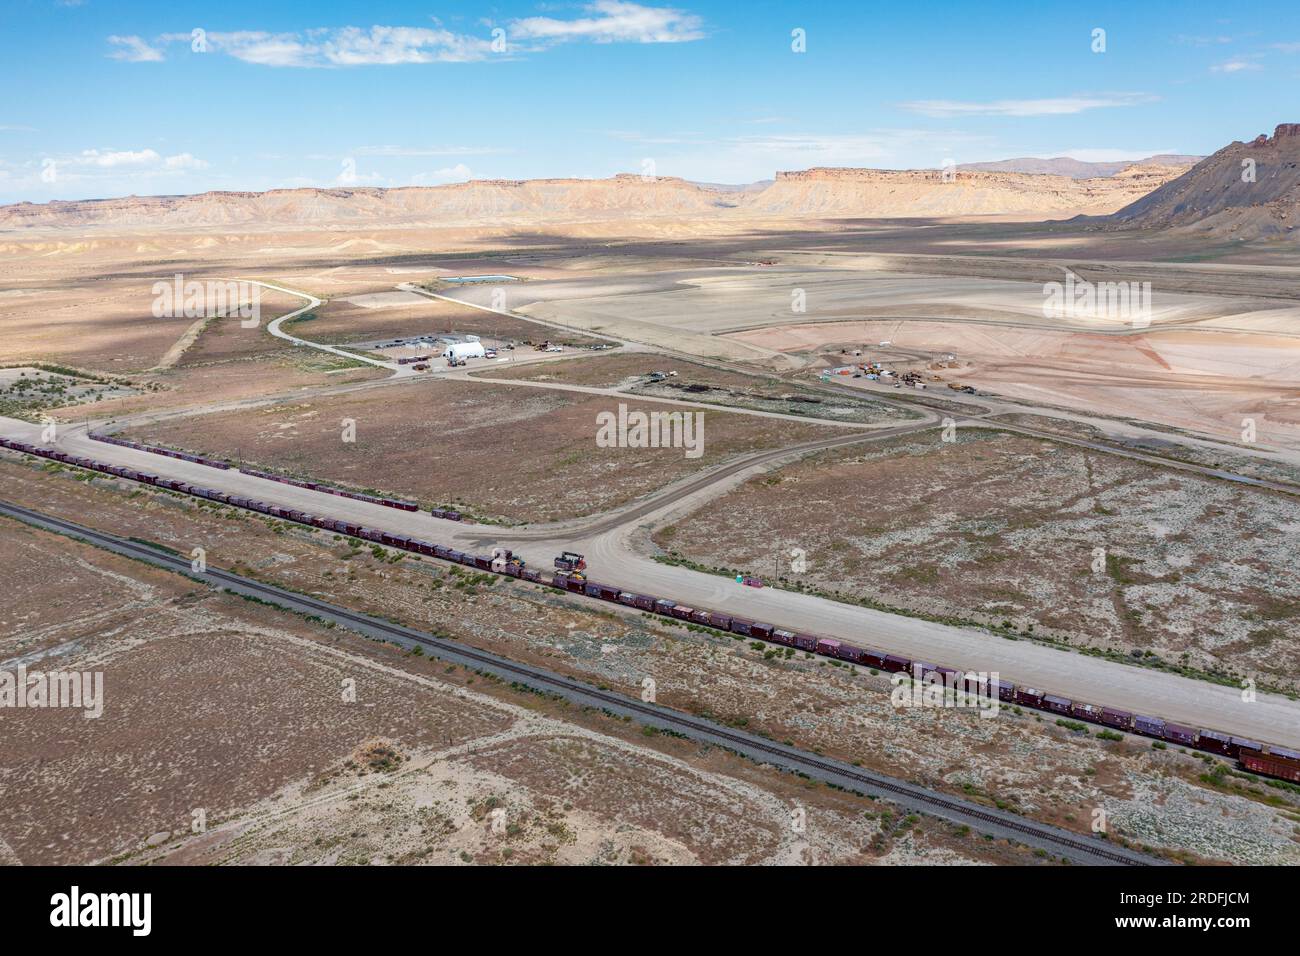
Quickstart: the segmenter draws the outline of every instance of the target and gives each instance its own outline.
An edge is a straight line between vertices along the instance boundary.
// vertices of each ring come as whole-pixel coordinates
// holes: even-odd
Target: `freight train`
[[[321,483],[297,479],[253,469],[241,468],[243,474],[343,497],[382,505],[409,512],[418,510],[417,503],[396,499],[391,499],[338,489]],[[94,440],[196,463],[228,471],[231,465],[222,461],[106,435],[92,434],[88,436]],[[458,516],[451,520],[460,520]]]
[[[494,572],[673,619],[890,673],[910,672],[924,680],[933,674],[942,679],[959,675],[955,669],[895,655],[809,633],[793,631],[726,613],[688,606],[667,598],[627,591],[573,574],[544,572],[518,564],[498,564]],[[998,700],[1240,760],[1251,772],[1300,783],[1300,752],[1233,736],[1222,732],[1179,725],[1158,718],[1078,701],[999,679],[996,689]],[[270,504],[244,496],[227,493],[27,443],[0,438],[2,447],[221,503],[494,573],[492,556],[471,554],[411,537]]]

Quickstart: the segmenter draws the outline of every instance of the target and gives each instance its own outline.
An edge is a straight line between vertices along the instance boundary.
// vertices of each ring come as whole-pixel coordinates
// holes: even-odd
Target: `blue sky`
[[[927,167],[1028,155],[1124,160],[1159,152],[1204,153],[1300,119],[1300,3],[1076,2],[781,3],[655,2],[352,3],[323,1],[311,4],[5,0],[0,17],[0,202],[301,186],[437,184],[475,178],[596,177],[644,171],[710,182],[749,182],[809,166]],[[1104,29],[1105,52],[1093,52],[1097,28]],[[794,51],[796,29],[806,38],[804,52]]]

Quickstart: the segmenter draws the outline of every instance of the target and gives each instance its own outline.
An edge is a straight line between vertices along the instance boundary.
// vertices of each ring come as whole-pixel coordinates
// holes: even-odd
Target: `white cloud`
[[[581,39],[599,43],[626,42],[651,43],[667,43],[692,41],[704,38],[702,19],[696,15],[674,8],[649,7],[622,0],[597,0],[584,8],[589,16],[572,20],[563,20],[547,17],[530,17],[512,21],[508,32],[510,37],[547,41],[563,41]]]
[[[209,164],[205,161],[201,160],[187,152],[167,157],[164,161],[164,167],[168,169],[183,170],[195,170],[207,168]]]
[[[76,164],[110,168],[124,166],[136,166],[155,165],[162,161],[162,157],[155,151],[151,149],[135,151],[103,151],[93,149],[84,151],[76,157],[65,161]]]
[[[1262,66],[1251,58],[1243,57],[1237,57],[1211,66],[1211,72],[1230,74],[1240,72],[1262,70]]]
[[[466,164],[459,163],[454,166],[442,168],[428,173],[420,173],[411,177],[411,184],[420,185],[431,183],[462,182],[475,178],[472,171]]]
[[[1071,115],[1094,109],[1132,106],[1156,101],[1159,97],[1140,93],[1081,95],[1068,97],[980,102],[941,100],[929,100],[911,101],[900,104],[903,109],[939,118],[976,115],[1025,117],[1051,115]]]
[[[107,55],[111,58],[123,60],[130,62],[158,62],[164,59],[163,53],[158,49],[152,46],[140,37],[135,35],[123,36],[114,35],[108,37],[108,42],[117,48]]]
[[[1300,53],[1300,42],[1280,42],[1272,44],[1272,48],[1276,49],[1287,54],[1291,54]]]
[[[647,6],[622,0],[598,0],[583,7],[588,16],[567,20],[545,17],[531,17],[509,21],[499,44],[491,36],[455,33],[442,27],[387,26],[322,28],[276,33],[252,30],[206,33],[209,49],[252,64],[277,67],[316,68],[485,61],[490,58],[505,59],[522,50],[537,51],[566,41],[668,43],[703,39],[702,18],[677,8]],[[162,53],[137,36],[112,36],[108,41],[119,48],[109,56],[138,62],[164,59]],[[191,43],[191,34],[167,34],[160,39],[165,43]]]
[[[72,156],[60,157],[55,160],[61,167],[68,166],[101,169],[129,169],[194,170],[207,168],[208,163],[187,152],[165,157],[149,147],[141,150],[110,150],[88,149]]]

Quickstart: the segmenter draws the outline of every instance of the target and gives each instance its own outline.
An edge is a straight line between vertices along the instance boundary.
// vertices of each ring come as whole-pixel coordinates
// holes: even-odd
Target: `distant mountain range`
[[[1134,166],[1190,167],[1205,157],[1199,156],[1172,154],[1161,154],[1134,161],[1112,162],[1089,162],[1077,160],[1070,157],[1042,158],[1027,157],[980,163],[961,164],[956,168],[963,170],[1057,175],[1077,179],[1099,178],[1112,176]]]
[[[546,223],[655,218],[689,219],[750,218],[773,219],[954,217],[976,215],[1016,216],[1029,219],[1068,218],[1079,214],[1106,215],[1128,205],[1186,171],[1186,164],[1159,164],[1157,157],[1090,179],[1058,173],[963,168],[948,176],[939,170],[895,170],[818,168],[780,173],[771,181],[739,186],[693,183],[682,179],[625,174],[605,179],[480,180],[443,186],[386,188],[308,188],[48,202],[0,206],[0,231],[77,228],[232,228],[346,226],[536,225]],[[1074,161],[1044,160],[1048,164]]]

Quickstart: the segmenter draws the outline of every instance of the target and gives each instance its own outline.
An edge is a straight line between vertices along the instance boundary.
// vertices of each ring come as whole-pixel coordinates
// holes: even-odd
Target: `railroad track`
[[[551,671],[519,663],[457,642],[398,625],[209,566],[201,575],[196,575],[184,557],[0,500],[0,513],[39,527],[69,535],[115,552],[173,570],[208,583],[219,582],[238,595],[263,596],[280,606],[349,624],[357,632],[375,634],[432,650],[442,659],[463,663],[524,682],[530,687],[557,692],[575,702],[592,701],[615,712],[631,715],[656,726],[665,726],[703,743],[718,743],[753,759],[761,758],[780,767],[817,776],[824,780],[892,798],[896,802],[958,823],[981,824],[997,833],[1012,834],[1032,846],[1052,851],[1080,862],[1146,866],[1162,862],[1130,850],[1080,838],[1074,834],[965,801],[937,794],[922,787],[821,757],[654,704],[604,690]]]

